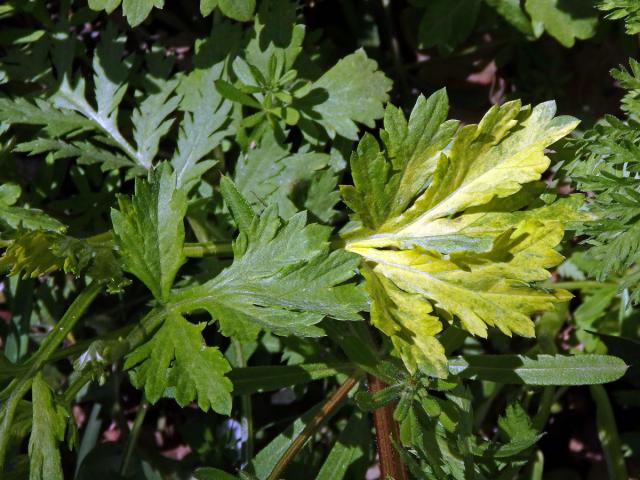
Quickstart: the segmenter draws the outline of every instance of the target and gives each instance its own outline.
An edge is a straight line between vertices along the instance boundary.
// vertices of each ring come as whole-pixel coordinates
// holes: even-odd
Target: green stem
[[[243,465],[249,462],[253,457],[253,452],[254,448],[253,441],[253,418],[251,397],[248,393],[241,395],[241,423],[243,436],[246,437],[246,441],[242,445],[242,461]],[[247,360],[244,354],[242,342],[235,339],[233,339],[236,355],[236,362],[238,367],[247,367]]]
[[[79,374],[72,382],[66,390],[63,395],[62,400],[65,405],[70,405],[78,393],[85,385],[91,381],[93,377],[93,372],[88,369]]]
[[[602,385],[593,385],[589,387],[597,408],[596,419],[598,433],[608,470],[608,477],[612,480],[626,480],[629,478],[622,450],[621,441],[618,432],[615,418],[612,407],[605,389]]]
[[[547,387],[544,387],[537,412],[535,416],[533,421],[533,425],[536,430],[541,431],[546,424],[548,420],[551,410],[551,408],[555,400],[555,387],[551,386]]]
[[[47,335],[37,351],[29,361],[30,366],[29,370],[26,374],[31,378],[39,371],[55,352],[61,342],[63,341],[104,286],[102,282],[94,281],[86,287],[74,301],[61,319],[56,325],[54,329]]]
[[[10,392],[7,400],[2,408],[2,422],[0,426],[0,471],[4,470],[4,465],[10,434],[10,430],[18,403],[30,389],[33,378],[55,352],[58,346],[72,329],[101,290],[104,285],[100,282],[94,281],[86,287],[74,301],[52,331],[47,335],[36,352],[28,362],[29,368],[20,377],[16,379],[0,394],[0,398],[4,398]]]
[[[120,360],[128,353],[143,343],[149,336],[154,331],[158,328],[163,321],[166,315],[164,308],[155,308],[148,313],[137,325],[130,330],[127,336],[112,344],[103,353],[106,362],[111,364]],[[81,388],[92,380],[94,373],[90,370],[86,370],[79,375],[67,389],[64,395],[65,402],[70,403]]]
[[[199,258],[210,255],[219,255],[224,256],[231,255],[233,252],[231,243],[227,242],[202,242],[198,243],[185,243],[183,250],[186,257]]]
[[[286,468],[298,452],[312,435],[322,426],[325,420],[349,393],[354,386],[358,383],[360,375],[349,377],[323,405],[320,409],[307,424],[299,435],[293,441],[277,462],[267,480],[280,480]]]
[[[126,477],[137,442],[149,405],[147,401],[143,398],[142,402],[141,402],[128,438],[123,459],[120,470],[120,474],[122,477]]]

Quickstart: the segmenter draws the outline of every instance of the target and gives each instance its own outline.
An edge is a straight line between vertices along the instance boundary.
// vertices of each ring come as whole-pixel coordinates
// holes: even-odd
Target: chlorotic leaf
[[[177,189],[175,175],[168,164],[164,163],[149,172],[148,180],[136,179],[135,192],[132,198],[119,196],[119,210],[112,209],[111,213],[116,240],[123,263],[123,268],[138,277],[149,289],[157,300],[167,300],[175,277],[179,269],[186,260],[183,253],[184,233],[183,219],[186,212],[187,204],[184,191]]]
[[[232,383],[223,375],[230,370],[229,364],[217,347],[206,346],[201,333],[205,326],[204,322],[197,325],[189,322],[180,315],[173,313],[169,313],[163,324],[147,343],[143,344],[126,357],[124,369],[133,369],[131,376],[134,385],[143,389],[148,400],[154,403],[162,397],[170,394],[182,407],[195,400],[202,410],[206,411],[210,408],[221,414],[229,415],[231,408],[231,399]]]
[[[467,125],[458,132],[449,149],[443,151],[454,126],[442,124],[439,128],[426,122],[434,116],[416,116],[414,131],[429,132],[421,149],[432,154],[412,157],[414,136],[401,134],[406,130],[401,115],[392,111],[385,117],[385,130],[381,133],[386,149],[382,151],[373,136],[364,136],[351,160],[354,186],[342,187],[343,196],[354,211],[355,226],[344,233],[347,250],[361,255],[368,263],[364,271],[372,300],[372,323],[389,335],[410,370],[419,367],[431,373],[446,375],[444,350],[435,337],[442,329],[442,320],[449,322],[454,315],[470,333],[485,337],[488,325],[497,327],[506,334],[534,335],[531,314],[553,308],[553,303],[571,298],[567,291],[553,293],[536,287],[535,283],[549,278],[548,270],[563,259],[554,249],[563,237],[565,223],[582,217],[575,210],[581,198],[568,198],[549,205],[531,200],[524,185],[536,183],[550,164],[544,149],[571,131],[578,123],[570,117],[554,117],[555,105],[547,102],[533,109],[511,102],[490,110],[478,125]],[[439,118],[446,109],[440,91],[437,97],[421,104],[441,105]],[[435,143],[428,150],[428,139]]]

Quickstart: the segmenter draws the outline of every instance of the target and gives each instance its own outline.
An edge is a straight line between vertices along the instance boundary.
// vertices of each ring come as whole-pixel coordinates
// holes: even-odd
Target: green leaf
[[[517,355],[479,355],[453,359],[449,362],[449,369],[452,374],[470,378],[507,384],[546,385],[584,385],[608,383],[621,378],[625,373],[628,367],[621,359],[611,356],[586,354],[573,356],[551,355],[539,355],[535,357],[528,357]]]
[[[134,110],[131,119],[134,127],[133,136],[137,146],[137,157],[140,164],[148,166],[152,165],[158,151],[160,140],[169,130],[173,123],[173,119],[166,118],[174,112],[180,101],[180,97],[173,94],[178,83],[176,79],[171,81],[157,81],[155,87],[158,91],[149,95],[141,102],[139,108]]]
[[[157,300],[167,301],[176,274],[186,259],[183,252],[184,234],[184,226],[183,219],[186,213],[187,203],[184,191],[177,189],[175,175],[168,164],[164,163],[149,172],[148,181],[136,179],[135,192],[132,198],[122,196],[118,198],[119,210],[112,209],[111,214],[115,236],[124,269],[138,277],[149,289]]]
[[[498,426],[502,434],[510,441],[518,441],[533,438],[537,439],[538,435],[536,430],[533,427],[531,420],[522,406],[516,403],[508,405],[505,414],[498,419]]]
[[[32,102],[23,97],[19,97],[15,99],[0,98],[0,122],[7,124],[16,124],[37,125],[42,126],[46,133],[53,136],[59,136],[72,133],[77,133],[87,129],[93,129],[93,124],[89,120],[73,111],[62,111],[54,107],[52,103],[41,99],[36,99]]]
[[[21,194],[21,187],[15,184],[8,183],[0,185],[0,223],[8,226],[14,229],[37,230],[56,232],[63,232],[67,229],[62,223],[46,214],[42,211],[37,209],[15,206]]]
[[[613,20],[624,19],[627,34],[634,35],[640,32],[640,4],[632,0],[600,0],[597,4],[598,9],[609,12],[605,17]]]
[[[204,309],[220,322],[222,334],[252,340],[261,327],[282,335],[320,336],[322,331],[314,326],[326,316],[342,320],[360,320],[359,312],[366,308],[366,300],[361,289],[348,282],[356,273],[359,258],[341,250],[329,253],[329,228],[314,224],[306,225],[306,212],[297,213],[286,222],[281,221],[274,206],[267,208],[259,218],[254,215],[251,208],[227,178],[221,184],[222,193],[240,228],[240,234],[234,245],[234,260],[232,265],[208,282],[174,292],[172,302],[182,312]]]
[[[9,269],[9,275],[16,275],[20,274],[24,277],[35,277],[61,270],[79,276],[85,274],[94,279],[106,282],[111,292],[118,292],[127,283],[123,276],[119,260],[115,255],[111,239],[104,241],[96,237],[82,238],[76,238],[62,234],[39,231],[28,232],[18,231],[11,243],[6,249],[0,259],[0,270]]]
[[[55,402],[50,388],[43,378],[42,373],[38,373],[34,378],[32,386],[33,417],[31,434],[29,442],[30,472],[29,480],[64,480],[61,462],[61,457],[58,447],[59,443],[64,440],[67,422],[69,415],[65,409]]]
[[[133,27],[137,26],[145,20],[153,8],[154,7],[162,9],[164,5],[164,0],[122,0],[124,17],[125,16],[129,24]]]
[[[419,48],[429,48],[437,46],[442,53],[449,54],[471,34],[476,23],[481,4],[481,0],[430,0],[423,15],[419,28],[418,34]]]
[[[339,200],[337,189],[337,177],[329,167],[331,159],[329,155],[313,151],[303,148],[296,153],[290,152],[290,146],[278,142],[272,131],[261,137],[260,145],[240,157],[235,170],[234,181],[240,191],[258,213],[265,209],[265,205],[277,205],[279,214],[287,220],[302,208],[307,208],[310,212],[323,221],[329,221],[335,214],[334,206]]]
[[[274,68],[283,73],[291,70],[302,49],[302,44],[305,34],[305,26],[297,23],[297,3],[290,0],[266,0],[261,3],[254,21],[253,34],[245,50],[245,60],[259,71],[266,78],[272,78]]]
[[[352,416],[338,437],[334,445],[325,460],[315,480],[342,480],[345,476],[349,467],[362,458],[365,454],[365,450],[369,440],[369,426],[366,416],[361,413],[356,411]]]
[[[223,72],[224,64],[219,62],[206,71],[199,71],[200,75],[191,74],[181,83],[181,90],[189,90],[189,108],[185,108],[184,118],[178,135],[177,149],[172,159],[171,163],[176,173],[176,179],[178,187],[189,191],[205,172],[215,165],[215,161],[207,158],[229,132],[225,128],[233,104],[226,100],[207,82],[201,82],[199,78],[203,75],[210,79],[219,78]]]
[[[279,460],[295,439],[299,437],[305,427],[314,417],[322,405],[318,404],[313,407],[287,426],[287,428],[262,449],[250,462],[246,470],[250,473],[254,474],[259,480],[266,480]],[[335,408],[322,418],[324,422],[328,422],[339,409]]]
[[[102,35],[93,59],[95,103],[96,107],[92,106],[86,97],[86,84],[83,76],[79,75],[74,83],[66,65],[57,65],[61,73],[60,84],[51,99],[57,108],[78,112],[90,121],[94,129],[108,137],[108,141],[114,144],[129,157],[133,165],[148,169],[151,165],[141,160],[141,156],[121,133],[118,124],[118,108],[128,87],[126,81],[130,73],[131,59],[123,58],[125,38],[118,35],[115,28],[110,23]]]
[[[197,469],[194,473],[194,477],[198,480],[238,480],[240,478],[223,471],[216,468],[207,467]]]
[[[533,28],[531,21],[523,10],[520,0],[485,0],[486,3],[496,10],[496,12],[500,15],[515,28],[524,34],[530,37],[534,36]]]
[[[442,88],[427,99],[423,95],[419,96],[408,120],[400,108],[390,105],[386,107],[384,115],[384,127],[380,135],[386,149],[386,156],[381,150],[372,135],[365,135],[359,144],[351,159],[352,174],[356,186],[341,186],[341,193],[345,201],[366,227],[373,230],[385,223],[389,219],[403,213],[423,188],[436,169],[438,159],[442,151],[450,142],[458,126],[457,121],[447,119],[449,105],[446,91]]]
[[[202,323],[197,325],[190,323],[177,313],[169,312],[161,327],[154,334],[150,340],[136,349],[126,357],[124,369],[135,368],[131,373],[132,383],[139,388],[143,388],[147,399],[153,404],[162,397],[171,395],[182,407],[195,400],[201,409],[206,411],[210,408],[221,414],[229,415],[231,410],[231,399],[232,383],[223,375],[230,370],[230,366],[218,348],[206,346],[201,333],[206,325]]]
[[[325,129],[332,139],[336,134],[353,140],[357,139],[358,129],[356,122],[373,128],[374,121],[383,116],[383,105],[388,99],[388,93],[392,86],[392,82],[382,71],[378,70],[376,62],[368,58],[363,49],[343,58],[317,80],[296,92],[299,104],[294,105],[301,111],[303,117],[318,123]]]
[[[402,148],[413,145],[411,134],[403,139],[402,116],[391,111],[381,136],[387,149],[382,150],[372,136],[364,136],[351,160],[354,187],[341,187],[345,200],[355,211],[355,226],[344,233],[347,250],[360,255],[368,262],[363,270],[372,300],[372,323],[389,336],[410,370],[420,367],[430,374],[446,375],[444,350],[436,338],[445,322],[456,316],[469,333],[486,337],[488,325],[497,327],[506,334],[534,335],[530,314],[553,308],[553,304],[571,297],[566,291],[551,292],[536,288],[535,283],[549,278],[548,270],[563,259],[554,249],[563,236],[566,223],[584,218],[576,211],[581,198],[569,198],[547,205],[535,199],[523,185],[538,181],[551,162],[545,155],[545,148],[571,131],[578,123],[570,117],[554,117],[555,106],[551,101],[530,109],[516,101],[492,108],[478,125],[468,125],[460,129],[448,150],[442,150],[454,126],[444,124],[439,128],[426,122],[430,117],[416,115],[415,131],[429,131],[433,142],[431,160],[408,162]],[[446,111],[441,92],[433,99],[423,104],[440,113],[435,117],[440,121]],[[409,164],[416,173],[402,177]]]
[[[218,7],[223,14],[228,17],[238,21],[248,21],[252,18],[255,8],[256,3],[255,0],[218,0]]]
[[[88,4],[91,9],[99,11],[100,10],[104,10],[108,13],[112,13],[120,4],[122,0],[88,0]]]
[[[316,363],[312,364],[305,364],[285,366],[262,366],[239,368],[235,368],[227,375],[234,385],[234,395],[241,395],[278,390],[286,387],[305,383],[342,374],[350,375],[355,371],[355,367],[348,363]]]
[[[576,39],[584,40],[595,36],[598,19],[597,12],[591,3],[580,0],[526,0],[525,7],[532,19],[534,31],[544,30],[566,47],[572,47]]]

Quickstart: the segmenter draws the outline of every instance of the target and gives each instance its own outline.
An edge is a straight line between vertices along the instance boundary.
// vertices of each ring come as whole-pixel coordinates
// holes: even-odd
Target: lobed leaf
[[[515,102],[492,108],[478,125],[468,125],[459,130],[448,149],[444,150],[456,126],[443,120],[446,114],[446,95],[439,91],[428,100],[420,100],[407,124],[393,106],[385,118],[385,128],[381,133],[385,150],[370,136],[364,136],[351,160],[354,186],[342,187],[343,198],[354,211],[355,226],[345,232],[346,250],[359,254],[368,262],[363,270],[372,300],[372,323],[389,335],[410,371],[420,367],[433,374],[446,375],[444,350],[436,338],[442,327],[442,320],[450,322],[454,315],[470,333],[485,337],[489,326],[496,326],[506,334],[534,335],[530,314],[551,309],[555,303],[571,297],[565,290],[554,293],[536,287],[535,283],[549,278],[548,270],[563,259],[554,249],[562,238],[566,224],[584,217],[576,212],[580,197],[570,198],[546,205],[529,193],[549,165],[545,148],[574,129],[578,122],[569,117],[554,117],[555,106],[551,101],[531,109]],[[409,131],[426,133],[418,141]]]

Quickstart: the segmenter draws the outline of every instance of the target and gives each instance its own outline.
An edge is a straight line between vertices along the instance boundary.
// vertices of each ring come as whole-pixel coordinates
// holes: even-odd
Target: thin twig
[[[358,382],[360,376],[350,376],[329,399],[324,403],[320,409],[307,424],[302,431],[293,441],[277,462],[267,480],[278,480],[288,465],[298,452],[312,435],[316,432],[330,414],[340,403]]]
[[[124,477],[126,477],[137,442],[149,405],[144,397],[141,403],[140,403],[138,412],[137,413],[130,433],[128,437],[126,446],[120,470],[120,474]]]

